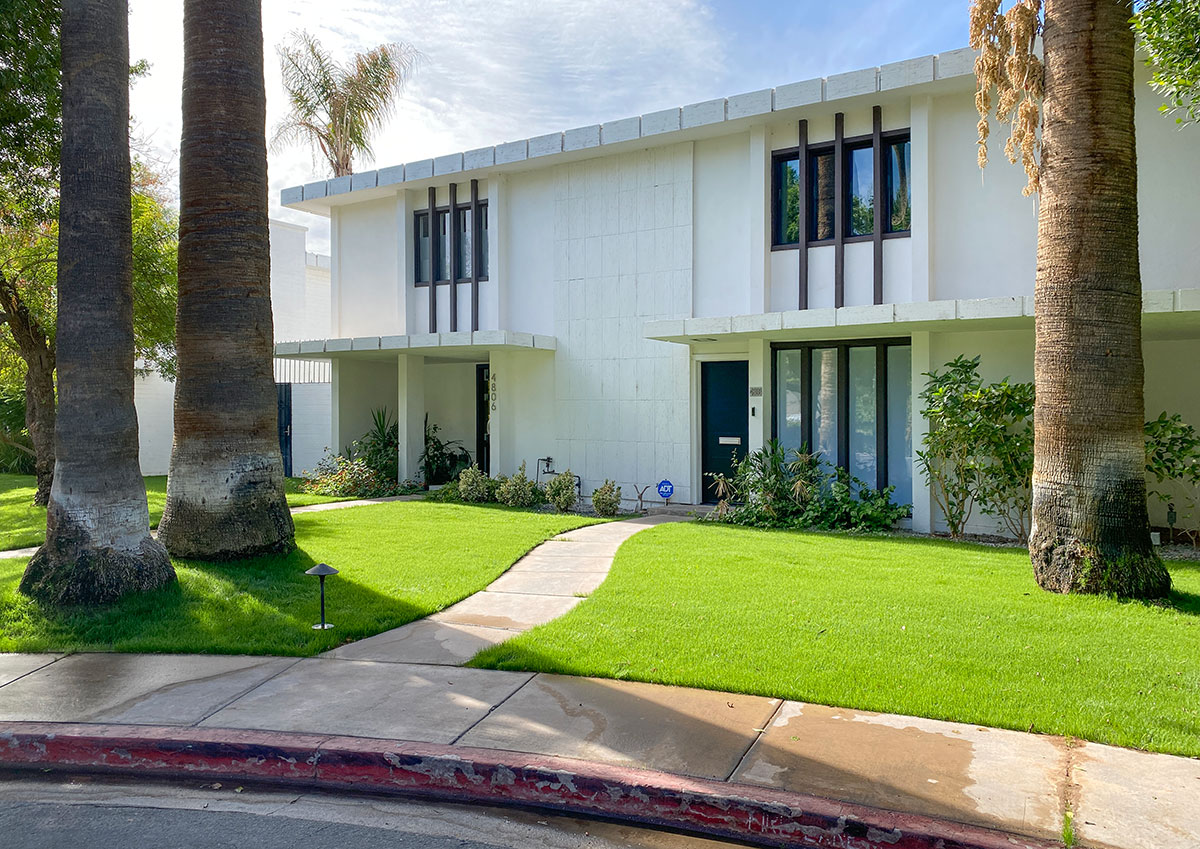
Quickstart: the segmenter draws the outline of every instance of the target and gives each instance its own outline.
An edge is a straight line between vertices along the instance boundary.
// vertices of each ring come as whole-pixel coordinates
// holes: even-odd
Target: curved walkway
[[[489,586],[454,605],[428,617],[333,650],[321,656],[329,658],[458,666],[464,663],[481,650],[567,613],[604,581],[620,545],[636,533],[663,522],[678,521],[682,517],[652,516],[587,526],[558,535],[534,548]]]

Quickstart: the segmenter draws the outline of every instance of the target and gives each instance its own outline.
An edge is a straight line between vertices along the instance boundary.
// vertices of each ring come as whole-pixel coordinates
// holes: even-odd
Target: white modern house
[[[332,445],[341,446],[368,430],[373,407],[399,413],[402,476],[416,476],[425,416],[467,447],[491,475],[512,473],[522,462],[581,474],[585,493],[612,477],[631,498],[640,487],[670,479],[676,504],[706,501],[705,472],[727,470],[731,455],[777,437],[790,448],[806,444],[874,486],[893,485],[919,531],[941,522],[913,462],[925,428],[916,400],[926,373],[960,354],[981,355],[984,377],[1032,380],[1036,199],[1023,197],[1024,172],[1002,160],[999,140],[986,173],[976,167],[973,52],[960,50],[573,129],[285,189],[283,205],[331,218],[331,319],[328,332],[278,343],[277,357],[332,361]],[[1137,105],[1147,416],[1166,409],[1200,425],[1200,135],[1163,118],[1142,70]],[[995,531],[986,516],[972,530]]]
[[[268,223],[271,251],[271,291],[275,338],[281,340],[325,334],[330,324],[330,257],[305,251],[308,228],[273,219]],[[331,412],[331,364],[325,359],[275,360],[276,388],[279,406],[280,440],[286,473],[293,476],[314,468],[329,447]],[[138,414],[141,470],[144,475],[164,475],[168,473],[173,436],[174,383],[152,373],[137,379],[135,386],[135,403]]]

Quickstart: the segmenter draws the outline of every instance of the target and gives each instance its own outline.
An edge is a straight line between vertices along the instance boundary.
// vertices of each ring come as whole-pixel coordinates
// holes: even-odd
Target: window
[[[835,180],[834,167],[834,153],[832,149],[809,152],[809,242],[816,242],[834,239]]]
[[[416,283],[430,283],[430,245],[429,214],[425,213],[417,213],[414,218],[415,231],[414,246],[414,278]]]
[[[846,152],[847,186],[845,233],[847,237],[868,236],[874,234],[874,169],[873,146],[868,145],[849,147]]]
[[[456,239],[457,252],[456,263],[457,261],[456,280],[469,281],[472,275],[472,231],[471,210],[469,206],[455,209],[457,241]]]
[[[774,435],[788,452],[806,446],[828,464],[842,468],[872,487],[895,486],[893,501],[899,505],[912,502],[911,347],[907,339],[834,343],[782,343],[774,349]]]
[[[436,213],[438,240],[438,254],[436,258],[435,277],[436,281],[444,281],[450,279],[452,260],[450,252],[449,225],[449,210],[440,210]]]
[[[911,228],[911,200],[909,180],[911,161],[911,146],[909,136],[884,139],[884,173],[887,184],[885,195],[884,232],[895,233],[909,232]]]
[[[488,206],[485,202],[481,202],[478,207],[477,241],[478,245],[478,279],[487,279],[489,266]]]
[[[778,245],[799,244],[799,207],[801,188],[798,156],[776,158],[773,179],[775,200],[774,207],[775,230],[773,244]]]

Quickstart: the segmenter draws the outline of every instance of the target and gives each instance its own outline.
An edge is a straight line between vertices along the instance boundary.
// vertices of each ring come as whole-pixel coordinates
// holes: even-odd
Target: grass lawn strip
[[[31,476],[0,474],[0,551],[39,545],[44,541],[46,508],[36,507],[32,503],[36,488],[35,479]],[[157,527],[165,505],[166,491],[166,476],[149,476],[145,477],[151,528]],[[290,507],[345,500],[339,498],[305,494],[298,491],[299,479],[292,478],[287,480],[287,499]]]
[[[637,535],[620,547],[608,579],[572,613],[478,654],[471,666],[608,677],[758,694],[858,709],[914,715],[1029,731],[1076,736],[1093,741],[1200,757],[1200,563],[1169,563],[1176,590],[1166,606],[1094,597],[1054,595],[1036,587],[1026,551],[935,540],[769,531],[689,523],[660,526]]]
[[[178,586],[128,599],[104,610],[64,612],[43,608],[16,592],[26,559],[0,560],[0,652],[107,650],[130,652],[184,652],[307,656],[423,618],[484,588],[525,553],[551,536],[597,521],[581,516],[526,512],[501,508],[415,502],[397,502],[296,515],[297,550],[290,555],[265,557],[231,564],[176,560]],[[318,581],[303,571],[323,560],[341,571],[327,580],[328,618],[337,628],[323,633],[310,629],[319,617]]]

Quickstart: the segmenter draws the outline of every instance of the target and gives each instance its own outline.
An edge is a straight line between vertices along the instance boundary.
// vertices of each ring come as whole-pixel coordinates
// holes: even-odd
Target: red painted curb
[[[1049,849],[1060,844],[917,815],[898,813],[789,792],[561,758],[415,742],[222,729],[19,722],[0,724],[0,768],[48,768],[66,771],[121,773],[167,778],[243,779],[344,791],[383,792],[461,802],[522,805],[670,827],[778,847],[819,846],[864,849]]]

